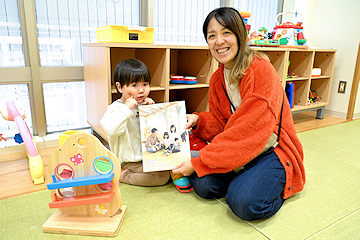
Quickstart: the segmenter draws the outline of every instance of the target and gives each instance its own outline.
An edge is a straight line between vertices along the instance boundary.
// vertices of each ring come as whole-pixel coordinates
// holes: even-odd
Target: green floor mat
[[[116,239],[260,239],[313,239],[326,239],[330,238],[347,239],[360,236],[359,230],[360,204],[360,120],[304,132],[298,134],[304,148],[307,181],[304,190],[288,199],[278,213],[269,219],[247,222],[236,217],[228,208],[224,199],[216,200],[208,200],[200,198],[193,192],[184,194],[178,192],[172,183],[159,187],[140,187],[123,184],[120,185],[124,204],[128,207],[126,215]],[[48,207],[50,200],[50,191],[46,190],[0,201],[0,239],[105,239],[100,237],[93,237],[43,233],[42,226],[55,210]]]

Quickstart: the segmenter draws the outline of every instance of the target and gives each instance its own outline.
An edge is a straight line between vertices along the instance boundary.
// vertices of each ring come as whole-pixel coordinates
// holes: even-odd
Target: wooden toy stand
[[[120,191],[118,185],[121,170],[119,161],[115,155],[104,147],[97,138],[92,135],[85,133],[78,133],[71,136],[57,149],[50,155],[49,159],[48,168],[54,181],[46,186],[51,192],[52,202],[49,203],[49,208],[58,208],[47,221],[43,224],[43,231],[49,233],[73,234],[84,235],[114,237],[117,235],[126,212],[127,207],[123,205]]]

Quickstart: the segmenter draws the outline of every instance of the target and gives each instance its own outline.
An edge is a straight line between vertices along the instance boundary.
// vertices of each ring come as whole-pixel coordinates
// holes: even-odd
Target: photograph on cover
[[[185,160],[189,160],[191,156],[188,132],[185,129],[186,121],[186,112],[185,101],[178,101],[174,102],[171,102],[147,105],[139,105],[140,126],[141,132],[143,163],[143,171],[146,172],[170,170]]]

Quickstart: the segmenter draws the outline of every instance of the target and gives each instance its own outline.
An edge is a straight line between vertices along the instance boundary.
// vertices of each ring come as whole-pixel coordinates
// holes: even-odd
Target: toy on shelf
[[[265,27],[261,27],[258,32],[255,31],[250,34],[250,37],[248,41],[249,45],[253,46],[266,47],[276,47],[280,46],[280,41],[275,39],[272,39],[272,33],[270,34],[268,33],[266,28]]]
[[[121,168],[118,158],[110,151],[104,147],[96,137],[88,133],[74,132],[70,131],[67,135],[65,140],[49,157],[48,169],[53,179],[52,183],[47,184],[48,189],[51,190],[51,194],[52,202],[48,203],[50,208],[57,208],[53,215],[43,224],[43,232],[100,236],[115,237],[118,232],[125,215],[127,207],[122,204],[122,199],[120,190],[118,185],[120,177]]]
[[[16,141],[19,142],[23,141],[24,142],[29,162],[29,166],[30,174],[34,184],[39,184],[44,183],[44,171],[43,162],[41,157],[38,153],[35,143],[27,125],[24,120],[25,116],[21,114],[16,107],[13,101],[10,100],[6,102],[7,108],[7,113],[0,111],[4,119],[10,121],[14,121],[16,124],[20,133],[20,136],[18,136]]]
[[[251,28],[251,25],[248,24],[248,18],[252,17],[251,16],[251,13],[249,12],[245,12],[245,0],[242,0],[241,11],[239,12],[244,21],[245,24],[247,29],[247,32],[248,34]]]
[[[185,77],[181,75],[171,75],[170,78],[170,83],[175,84],[196,84],[197,82],[197,78],[193,76],[185,76]]]
[[[289,73],[286,77],[287,79],[292,78],[299,78],[299,75],[297,75],[294,73]]]
[[[309,100],[308,104],[315,103],[316,101],[322,99],[317,95],[317,91],[315,90],[311,90],[310,88],[309,93]]]
[[[313,68],[312,71],[311,77],[320,77],[321,75],[321,68]]]
[[[279,40],[280,44],[280,47],[289,47],[304,48],[308,48],[307,44],[307,40],[305,39],[303,29],[302,22],[298,22],[294,24],[295,23],[288,22],[281,24],[279,24],[278,19],[279,16],[287,14],[295,14],[295,18],[296,16],[300,15],[302,20],[302,14],[294,11],[287,11],[289,12],[279,13],[276,17],[276,24],[277,24],[274,28],[273,39]]]
[[[294,106],[295,90],[295,84],[292,82],[288,82],[287,81],[285,90],[289,103],[291,110]]]

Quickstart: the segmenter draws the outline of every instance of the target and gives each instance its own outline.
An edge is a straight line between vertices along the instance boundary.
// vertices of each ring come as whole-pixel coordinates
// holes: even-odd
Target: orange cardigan
[[[193,133],[197,136],[211,143],[199,151],[199,157],[192,158],[191,162],[196,172],[199,177],[215,173],[225,173],[244,165],[254,159],[264,147],[273,132],[278,134],[281,107],[284,94],[284,104],[280,138],[278,147],[274,149],[286,171],[286,184],[284,190],[284,199],[302,190],[305,183],[305,172],[303,162],[304,155],[302,145],[297,137],[289,104],[279,78],[274,68],[269,61],[255,57],[251,65],[239,83],[239,88],[242,102],[239,108],[231,115],[230,104],[221,84],[225,85],[223,71],[224,67],[222,63],[219,68],[212,76],[210,81],[208,102],[210,111],[197,113],[199,117],[199,122]]]

